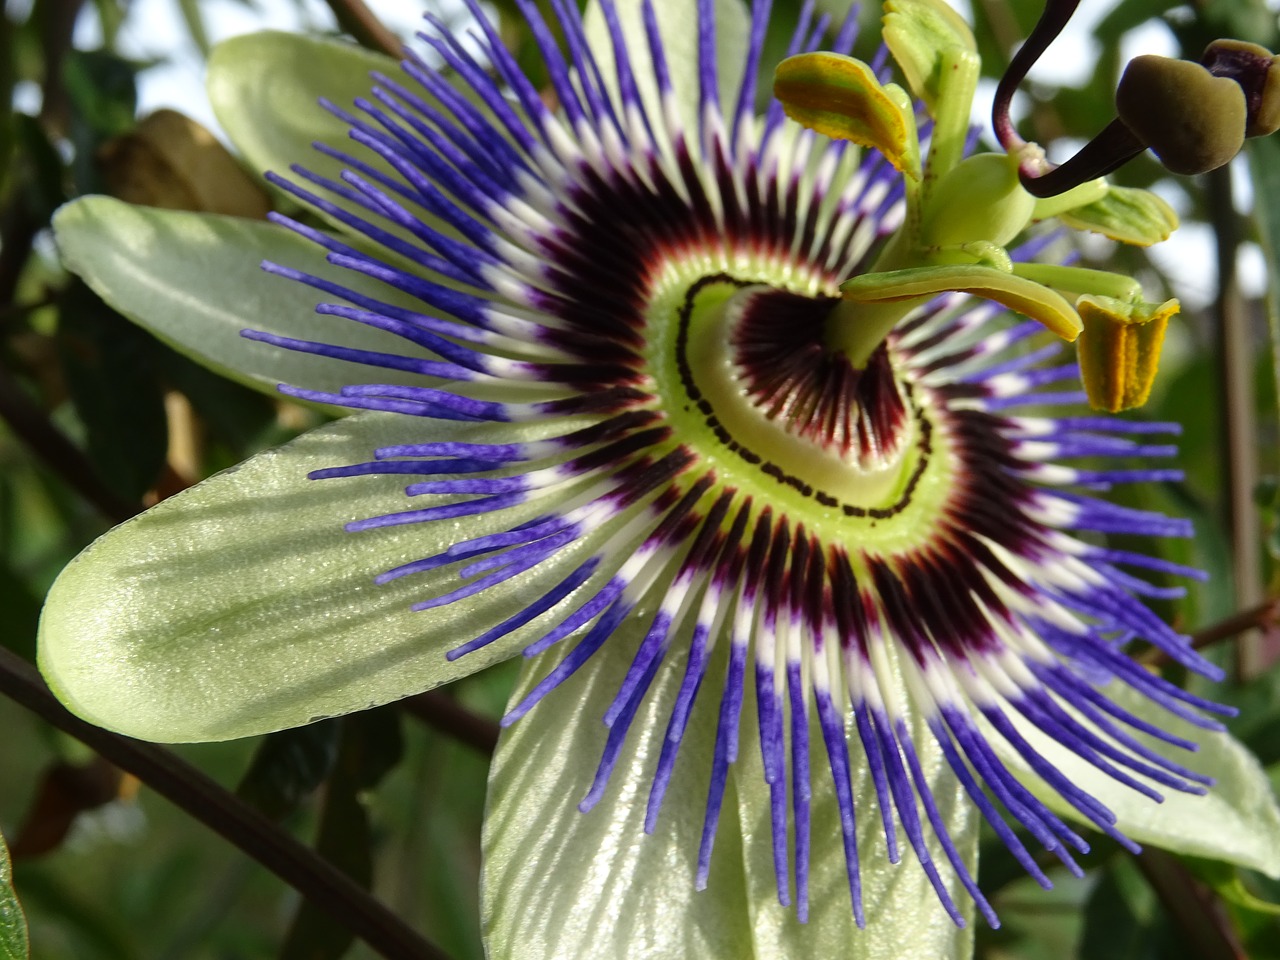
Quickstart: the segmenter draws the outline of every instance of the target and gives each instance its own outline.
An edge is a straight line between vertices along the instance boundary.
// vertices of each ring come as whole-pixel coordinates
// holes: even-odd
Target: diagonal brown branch
[[[57,701],[34,669],[23,659],[0,646],[0,692],[59,729],[75,737],[241,849],[347,927],[387,960],[449,960],[448,955],[407,926],[403,921],[334,866],[198,770],[164,748],[111,733],[73,716]]]
[[[404,43],[383,24],[362,0],[326,0],[340,27],[348,33],[362,46],[388,55],[398,60],[404,56]]]

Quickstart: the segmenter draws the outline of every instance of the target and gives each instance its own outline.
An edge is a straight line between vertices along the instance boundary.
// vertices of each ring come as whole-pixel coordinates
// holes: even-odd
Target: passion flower
[[[604,721],[594,781],[576,782],[583,817],[625,818],[641,808],[646,831],[699,806],[687,884],[712,884],[727,794],[751,796],[742,751],[757,756],[768,800],[742,817],[767,823],[776,897],[807,917],[812,865],[841,845],[851,913],[864,925],[866,873],[910,847],[950,918],[965,922],[955,883],[997,924],[950,832],[962,790],[1034,877],[1048,884],[1023,835],[1071,868],[1084,842],[1023,779],[1038,778],[1074,816],[1132,848],[1107,806],[1051,758],[1064,751],[1154,801],[1166,790],[1201,793],[1209,781],[1154,746],[1195,744],[1140,715],[1151,705],[1206,730],[1217,707],[1136,664],[1123,648],[1138,637],[1196,673],[1219,673],[1142,602],[1178,594],[1139,575],[1201,576],[1162,559],[1104,546],[1097,534],[1189,535],[1187,522],[1113,504],[1097,495],[1115,484],[1172,481],[1180,472],[1148,463],[1176,452],[1153,438],[1177,427],[1082,412],[1077,369],[1043,327],[1073,338],[1082,324],[1073,302],[1093,293],[1086,319],[1169,317],[1177,303],[1147,309],[1134,282],[1095,271],[1034,264],[1042,238],[1006,250],[1040,209],[1016,184],[1017,159],[962,160],[975,68],[939,75],[932,61],[973,64],[962,24],[923,3],[897,4],[892,43],[937,122],[922,142],[909,96],[871,70],[842,67],[856,32],[851,17],[821,61],[795,64],[787,109],[803,101],[835,139],[795,125],[777,100],[755,112],[769,3],[757,2],[730,63],[714,3],[597,3],[583,20],[573,3],[556,4],[565,50],[532,3],[521,2],[550,82],[537,90],[472,0],[477,46],[438,23],[424,39],[438,66],[412,55],[350,107],[325,104],[349,129],[354,146],[316,145],[338,176],[299,167],[268,179],[314,215],[273,218],[323,251],[327,265],[267,262],[266,271],[323,295],[316,320],[382,337],[305,336],[306,316],[243,333],[270,357],[319,357],[348,379],[337,389],[294,382],[280,390],[303,401],[369,410],[209,482],[98,541],[57,583],[42,625],[42,667],[67,702],[90,719],[144,736],[174,739],[233,737],[386,702],[522,652],[531,662],[502,725],[542,724],[527,758],[493,800],[492,836],[536,818],[542,744],[594,736],[583,723]],[[1091,374],[1118,403],[1141,394],[1128,371],[1143,361]],[[815,50],[828,26],[805,9],[790,53]],[[839,834],[813,836],[813,805],[834,799]],[[989,181],[1001,200],[997,217],[976,198],[940,204]],[[147,599],[198,571],[196,586],[162,605]],[[1109,339],[1090,338],[1089,370],[1106,368]],[[274,560],[255,540],[254,524],[280,531]],[[185,674],[168,658],[197,646],[201,666]],[[519,904],[490,902],[490,923],[506,924]],[[571,872],[566,853],[550,834],[543,855]],[[857,841],[869,818],[881,824],[875,850]],[[59,227],[74,266],[73,211]],[[586,719],[568,687],[604,708]],[[539,918],[537,936],[554,946],[553,920]],[[318,493],[300,492],[304,463]],[[1027,320],[969,293],[1017,307]]]

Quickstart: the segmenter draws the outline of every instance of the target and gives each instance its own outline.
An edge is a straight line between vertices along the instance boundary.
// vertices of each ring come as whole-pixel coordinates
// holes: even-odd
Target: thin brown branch
[[[348,33],[362,46],[388,55],[398,60],[404,56],[404,43],[384,25],[362,0],[326,0],[340,27]]]
[[[65,60],[71,49],[75,24],[84,0],[46,0],[36,6],[44,73],[41,119],[47,127],[60,135],[65,135],[69,127],[70,104],[63,80]]]
[[[400,704],[406,711],[428,725],[487,755],[492,755],[496,749],[499,732],[498,724],[472,712],[444,694],[433,690],[403,699]]]
[[[111,733],[71,715],[54,697],[35,670],[18,656],[0,646],[0,692],[59,729],[75,737],[241,849],[356,934],[381,956],[394,960],[449,960],[448,955],[425,939],[333,865],[202,773],[164,748]]]
[[[1280,598],[1272,598],[1234,614],[1191,634],[1192,647],[1199,650],[1233,638],[1246,631],[1257,629],[1267,630],[1280,625]],[[1170,657],[1159,649],[1151,648],[1140,658],[1146,665],[1163,666],[1173,663]]]
[[[1256,352],[1247,312],[1238,287],[1236,264],[1241,239],[1230,172],[1226,167],[1209,173],[1205,179],[1210,220],[1215,236],[1218,281],[1215,302],[1217,345],[1220,428],[1226,497],[1224,509],[1231,546],[1233,584],[1236,607],[1253,607],[1263,595],[1258,534],[1261,524],[1254,494],[1259,478],[1257,452],[1253,362]],[[1257,675],[1268,666],[1259,638],[1252,634],[1243,637],[1236,647],[1236,676],[1243,681]]]
[[[1172,855],[1158,850],[1147,849],[1135,856],[1134,860],[1175,925],[1185,937],[1186,955],[1206,960],[1247,960],[1247,955],[1222,905],[1210,890],[1196,880],[1185,866]]]
[[[0,418],[45,464],[105,517],[115,523],[123,522],[142,511],[142,506],[116,494],[105,485],[87,456],[66,437],[14,381],[7,370],[0,368]]]

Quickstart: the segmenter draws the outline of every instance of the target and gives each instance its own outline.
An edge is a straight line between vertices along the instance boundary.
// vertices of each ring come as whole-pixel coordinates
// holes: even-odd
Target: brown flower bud
[[[1245,133],[1247,137],[1266,136],[1280,129],[1280,59],[1260,45],[1232,39],[1220,39],[1210,43],[1202,57],[1202,62],[1213,76],[1230,78],[1240,85],[1246,99],[1248,121]]]

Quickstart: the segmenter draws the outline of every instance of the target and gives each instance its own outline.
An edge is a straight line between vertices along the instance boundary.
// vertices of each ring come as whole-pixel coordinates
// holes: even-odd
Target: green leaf
[[[23,912],[13,887],[13,880],[8,851],[2,836],[0,836],[0,960],[27,960],[29,953],[27,926]]]
[[[504,731],[492,766],[483,840],[482,926],[490,960],[614,960],[624,957],[670,960],[710,957],[753,959],[737,829],[729,796],[712,860],[707,890],[694,889],[703,816],[714,747],[718,698],[706,693],[695,704],[655,832],[646,836],[644,825],[649,786],[684,670],[683,657],[668,656],[636,716],[609,786],[595,808],[581,813],[577,805],[592,785],[608,731],[600,720],[614,697],[650,620],[634,613],[595,656],[521,720]],[[528,661],[511,702],[516,705],[565,653],[556,649]]]
[[[1208,886],[1221,898],[1241,910],[1262,914],[1272,917],[1280,916],[1280,905],[1261,898],[1248,889],[1239,869],[1225,863],[1197,858],[1186,858],[1186,865],[1196,878]]]
[[[40,604],[37,596],[27,583],[12,569],[6,560],[0,558],[0,610],[4,611],[5,625],[0,644],[29,659],[33,659],[35,651],[34,639]],[[0,489],[0,497],[4,497],[4,491]]]
[[[207,58],[210,52],[210,44],[204,20],[198,0],[177,0],[177,5],[189,36],[196,46],[202,57]]]
[[[657,0],[653,4],[673,88],[675,109],[691,142],[696,145],[699,120],[699,34],[697,4],[684,0]],[[720,103],[729,111],[736,102],[737,92],[741,87],[743,54],[749,43],[750,19],[742,0],[713,0]],[[661,116],[663,110],[650,64],[649,45],[643,20],[641,3],[630,0],[615,4],[640,96],[649,115]],[[597,0],[590,0],[584,15],[586,37],[607,85],[612,90],[617,90],[615,58],[606,22]]]
[[[375,585],[374,577],[395,566],[442,552],[460,540],[508,529],[547,511],[540,500],[474,517],[348,533],[344,522],[420,507],[402,495],[403,479],[386,476],[309,481],[308,471],[369,460],[376,447],[415,441],[424,435],[418,421],[399,415],[378,414],[347,417],[207,480],[105,534],[67,567],[50,591],[40,626],[40,665],[52,688],[72,710],[100,725],[143,739],[166,741],[217,740],[253,735],[376,706],[466,675],[512,654],[544,629],[536,622],[455,661],[446,660],[445,652],[513,615],[547,593],[616,530],[616,521],[589,530],[554,559],[459,602],[423,613],[412,612],[409,605],[459,586],[453,567]],[[433,423],[425,428],[434,441],[517,443],[573,429],[582,423],[551,422],[525,425]],[[617,566],[605,562],[581,590],[612,575]]]
[[[63,80],[76,112],[77,120],[99,137],[111,137],[125,132],[134,126],[136,107],[136,74],[139,66],[107,50],[81,51],[76,50],[68,57],[63,73]]]
[[[337,317],[316,314],[313,309],[323,296],[302,284],[264,273],[259,262],[268,259],[410,308],[416,301],[352,272],[328,265],[317,247],[281,227],[245,219],[138,207],[105,197],[86,197],[60,209],[54,219],[55,238],[67,268],[80,276],[101,298],[170,346],[216,372],[271,395],[281,381],[327,391],[370,380],[372,367],[279,348],[240,336],[246,328],[361,349],[412,355],[416,349],[394,335]],[[377,381],[422,385],[426,379],[418,374],[377,368]]]
[[[253,170],[286,173],[291,165],[300,162],[316,173],[336,178],[343,165],[311,148],[314,140],[340,147],[348,143],[348,125],[319,106],[318,100],[325,97],[344,109],[350,109],[354,98],[371,90],[370,72],[400,73],[395,60],[344,42],[273,31],[235,37],[216,46],[208,60],[207,89],[216,117]]]
[[[1155,960],[1161,955],[1153,948],[1153,929],[1163,918],[1155,894],[1131,860],[1117,857],[1104,871],[1086,905],[1084,917],[1085,924],[1078,955],[1093,960]]]
[[[1270,876],[1280,876],[1280,811],[1265,773],[1247,749],[1227,733],[1209,733],[1177,718],[1115,680],[1103,690],[1119,707],[1165,730],[1198,743],[1201,749],[1192,754],[1137,733],[1132,734],[1152,748],[1216,780],[1206,796],[1196,796],[1161,787],[1164,803],[1157,803],[1118,783],[1029,724],[1015,720],[1023,734],[1048,761],[1066,774],[1069,780],[1104,803],[1117,817],[1116,827],[1129,838],[1174,852],[1220,860],[1255,869]],[[1079,814],[1030,770],[1025,762],[993,731],[988,738],[1010,770],[1053,810],[1079,821]]]
[[[83,283],[71,283],[60,298],[57,340],[70,394],[78,416],[86,428],[88,454],[113,492],[135,501],[153,486],[165,463],[168,444],[167,419],[153,361],[154,341],[110,308]]]
[[[362,795],[375,787],[400,759],[402,745],[398,710],[388,708],[354,714],[341,720],[341,743],[335,768],[324,797],[316,848],[325,859],[342,870],[365,890],[370,888],[373,878],[373,829]],[[300,903],[279,955],[282,960],[336,960],[345,954],[355,936],[350,927],[307,899]]]
[[[337,759],[340,729],[338,721],[322,721],[302,727],[269,734],[262,739],[249,767],[237,788],[237,795],[272,819],[280,819],[296,810],[329,776]]]

